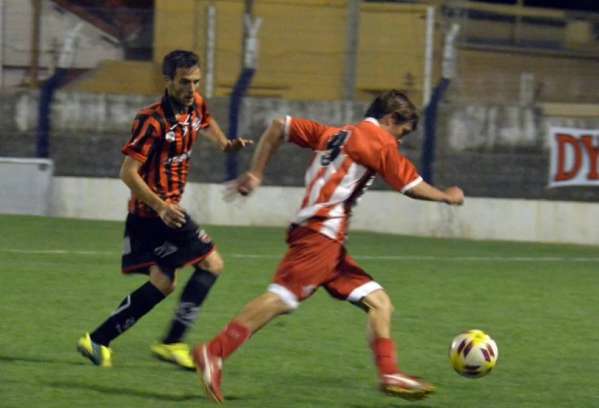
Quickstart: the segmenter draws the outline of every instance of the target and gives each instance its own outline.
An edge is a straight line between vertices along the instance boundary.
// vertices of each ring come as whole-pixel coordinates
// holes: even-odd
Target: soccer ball
[[[478,378],[487,375],[495,366],[498,356],[498,349],[494,340],[488,335],[480,330],[470,330],[456,336],[452,341],[449,350],[449,358],[452,365],[456,372],[463,376],[471,378]]]

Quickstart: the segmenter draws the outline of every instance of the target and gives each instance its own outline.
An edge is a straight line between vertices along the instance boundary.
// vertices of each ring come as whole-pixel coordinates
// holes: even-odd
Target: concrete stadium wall
[[[50,189],[53,182],[53,164],[51,160],[45,159],[17,159],[0,157],[0,213],[17,214],[44,215],[48,214],[48,198]]]
[[[539,108],[514,105],[486,104],[455,104],[450,100],[442,104],[438,121],[434,183],[441,186],[460,185],[469,196],[482,197],[541,199],[599,202],[599,189],[588,187],[547,188],[549,157],[547,138],[549,126],[577,127],[591,129],[599,128],[599,120],[592,109],[584,110],[591,115],[577,117],[573,111],[564,116],[550,115]],[[56,176],[98,177],[117,177],[122,158],[120,148],[129,139],[131,122],[137,109],[158,99],[154,97],[83,93],[58,91],[52,109],[52,127],[50,149]],[[293,101],[271,98],[244,98],[239,134],[257,140],[272,119],[285,114],[309,118],[334,125],[357,121],[362,117],[366,104],[361,102],[350,105],[340,101]],[[35,157],[38,94],[30,90],[0,97],[0,157]],[[310,151],[285,144],[273,160],[265,181],[266,185],[299,186],[303,184],[303,172],[310,157]],[[190,182],[219,183],[225,179],[225,155],[219,152],[208,141],[200,140],[194,148],[191,163]],[[402,143],[401,151],[419,167],[422,142],[422,128]],[[208,107],[223,128],[227,129],[228,98],[210,98]],[[240,171],[246,169],[252,150],[238,153]],[[373,189],[386,189],[385,184],[377,180]]]
[[[442,204],[412,200],[395,192],[371,191],[364,196],[356,209],[351,228],[356,230],[446,238],[527,241],[599,245],[599,230],[591,220],[599,219],[599,206],[587,203],[550,201],[467,198],[465,205],[461,207],[450,207]],[[284,229],[297,210],[304,190],[298,187],[262,187],[253,196],[228,203],[223,201],[224,185],[191,183],[186,191],[183,205],[199,223],[222,225],[265,226],[279,226]],[[114,220],[124,220],[129,192],[120,180],[104,178],[99,179],[87,178],[55,177],[49,206],[51,216]]]
[[[516,198],[585,201],[599,201],[599,189],[590,187],[547,188],[549,170],[549,128],[553,126],[593,129],[599,128],[599,105],[576,105],[564,104],[552,111],[543,105],[521,106],[515,103],[508,104],[488,103],[457,103],[450,97],[440,108],[436,136],[436,159],[434,165],[434,182],[443,185],[457,184],[464,187],[467,194],[480,197]],[[562,115],[560,111],[568,112],[568,116]],[[567,107],[574,108],[569,113]]]
[[[55,166],[55,176],[100,177],[117,177],[122,160],[121,148],[129,139],[132,120],[139,109],[157,100],[157,97],[72,92],[61,90],[55,96],[52,108],[52,128],[50,140],[50,154]],[[305,117],[336,125],[359,120],[365,109],[365,104],[359,103],[349,105],[341,101],[321,102],[293,101],[274,99],[245,98],[243,102],[239,135],[257,140],[268,124],[276,117],[289,114]],[[38,93],[33,91],[23,91],[0,96],[0,157],[35,157],[37,134]],[[222,182],[225,178],[225,165],[226,155],[219,152],[208,140],[201,139],[194,147],[191,163],[190,181],[213,183]],[[302,171],[310,156],[310,151],[286,145],[273,162],[265,183],[283,185],[300,185],[303,181]],[[228,127],[229,98],[211,98],[208,104],[209,110],[226,131]],[[240,169],[245,169],[252,150],[239,152]]]

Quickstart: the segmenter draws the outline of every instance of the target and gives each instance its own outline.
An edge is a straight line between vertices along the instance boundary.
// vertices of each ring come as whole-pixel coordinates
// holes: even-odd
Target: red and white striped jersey
[[[352,208],[374,179],[376,174],[380,174],[387,183],[397,191],[404,193],[422,181],[414,165],[399,152],[397,140],[388,132],[381,128],[377,120],[373,118],[367,118],[359,123],[342,127],[331,127],[309,120],[287,117],[285,123],[285,140],[302,147],[312,149],[315,153],[305,175],[306,192],[300,208],[293,222],[310,228],[330,238],[341,242],[345,240]]]

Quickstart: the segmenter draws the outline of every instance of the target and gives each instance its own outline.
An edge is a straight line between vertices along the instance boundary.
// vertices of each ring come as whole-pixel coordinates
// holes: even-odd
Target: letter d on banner
[[[550,157],[549,187],[575,186],[599,186],[599,130],[592,130],[571,128],[551,127],[549,131]]]
[[[554,182],[564,182],[574,179],[578,174],[581,168],[582,162],[582,158],[581,149],[578,138],[566,133],[554,133],[554,139],[557,144],[557,170],[554,176]]]

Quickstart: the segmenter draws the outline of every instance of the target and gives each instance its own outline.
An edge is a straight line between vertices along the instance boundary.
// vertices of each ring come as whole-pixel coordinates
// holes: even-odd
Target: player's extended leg
[[[394,342],[391,337],[391,318],[393,311],[393,306],[391,300],[384,290],[379,289],[364,297],[360,302],[368,314],[368,331],[369,339],[379,373],[381,391],[407,399],[414,400],[425,398],[430,393],[434,391],[433,386],[415,377],[410,376],[400,371],[398,367]]]
[[[222,259],[218,252],[215,250],[204,259],[194,266],[195,269],[182,292],[181,297],[169,329],[161,344],[154,344],[151,349],[154,354],[159,358],[166,361],[171,362],[183,368],[194,370],[195,365],[191,356],[189,348],[186,343],[182,342],[184,335],[196,320],[201,306],[215,282],[217,278],[222,272],[224,268],[224,264]]]
[[[288,313],[297,308],[299,303],[311,295],[322,282],[330,278],[329,273],[334,273],[334,267],[343,251],[340,244],[308,228],[293,226],[288,232],[289,249],[280,264],[267,292],[247,304],[244,308],[226,327],[222,332],[208,343],[199,345],[194,348],[193,355],[197,365],[197,370],[207,396],[211,401],[222,402],[221,382],[222,362],[248,340],[250,336],[281,314]]]
[[[164,273],[158,266],[152,265],[150,269],[150,280],[125,297],[114,312],[94,331],[90,334],[86,334],[77,342],[77,348],[84,356],[88,358],[96,365],[104,367],[110,367],[112,353],[109,347],[111,341],[131,327],[142,317],[174,290],[174,273]]]
[[[208,343],[196,346],[193,351],[193,355],[196,362],[199,377],[208,398],[221,403],[224,399],[221,389],[222,362],[247,341],[250,336],[262,328],[277,316],[290,312],[293,308],[278,295],[271,292],[267,292],[248,303],[244,308],[226,327],[222,332]]]

